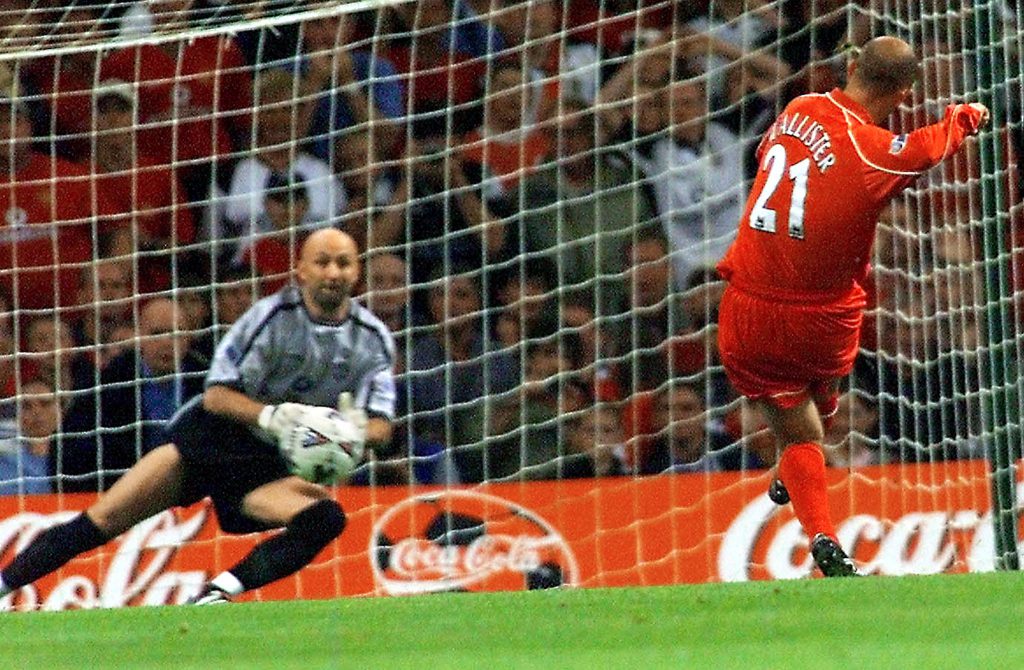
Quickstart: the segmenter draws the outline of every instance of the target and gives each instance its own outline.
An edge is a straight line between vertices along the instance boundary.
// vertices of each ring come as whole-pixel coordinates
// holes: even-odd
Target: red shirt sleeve
[[[195,241],[195,226],[193,214],[190,206],[184,195],[184,188],[179,178],[171,171],[170,179],[173,190],[172,198],[173,202],[173,224],[178,245],[190,244]]]
[[[967,104],[949,105],[942,121],[922,128],[906,135],[895,135],[889,131],[874,125],[864,124],[851,129],[850,137],[859,156],[865,165],[865,185],[874,198],[880,202],[886,201],[908,186],[921,174],[957,152],[968,135],[976,134],[983,114]]]
[[[228,121],[231,127],[231,133],[234,138],[244,138],[249,135],[252,119],[252,97],[253,87],[252,76],[246,67],[244,56],[234,39],[225,41],[219,66],[221,70],[220,78],[221,112],[231,112]]]

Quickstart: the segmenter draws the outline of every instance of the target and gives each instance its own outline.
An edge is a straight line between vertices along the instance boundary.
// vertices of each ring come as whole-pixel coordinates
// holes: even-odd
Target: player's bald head
[[[888,36],[881,36],[868,41],[861,50],[851,77],[851,83],[880,96],[893,94],[910,88],[919,75],[919,62],[910,45],[902,39]]]
[[[354,239],[346,233],[333,228],[324,228],[316,231],[309,236],[302,245],[299,258],[299,262],[308,262],[321,253],[326,253],[332,256],[343,253],[357,256],[358,252]]]

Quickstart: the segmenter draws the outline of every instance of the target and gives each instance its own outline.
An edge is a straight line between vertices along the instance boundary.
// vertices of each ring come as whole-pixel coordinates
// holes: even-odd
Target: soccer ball
[[[324,407],[307,412],[302,421],[282,436],[279,447],[291,473],[313,483],[322,484],[333,484],[347,477],[361,461],[364,453],[364,442],[359,430],[336,410]]]

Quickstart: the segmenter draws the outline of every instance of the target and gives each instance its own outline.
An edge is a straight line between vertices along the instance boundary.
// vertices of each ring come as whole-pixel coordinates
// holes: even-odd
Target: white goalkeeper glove
[[[268,432],[275,440],[279,441],[298,425],[302,424],[304,416],[314,407],[297,403],[282,403],[277,405],[269,405],[263,408],[259,415],[258,422],[259,427]]]
[[[361,408],[355,406],[351,393],[347,392],[343,392],[339,395],[337,408],[340,415],[354,427],[359,436],[361,444],[365,444],[365,438],[367,422],[367,416],[365,411]]]

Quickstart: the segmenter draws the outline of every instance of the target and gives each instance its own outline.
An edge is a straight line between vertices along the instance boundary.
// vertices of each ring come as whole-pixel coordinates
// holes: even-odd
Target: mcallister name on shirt
[[[786,135],[794,137],[801,141],[808,149],[820,173],[823,173],[836,162],[829,135],[821,125],[805,114],[791,113],[780,117],[773,126],[771,132],[771,140],[775,139],[780,135]]]

